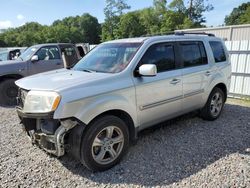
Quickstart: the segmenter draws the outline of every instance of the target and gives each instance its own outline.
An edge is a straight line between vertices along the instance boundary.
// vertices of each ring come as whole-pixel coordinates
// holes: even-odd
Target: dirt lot
[[[128,153],[119,165],[105,172],[99,173],[92,173],[86,169],[78,162],[68,156],[58,159],[47,154],[38,148],[31,145],[21,128],[14,109],[10,108],[0,108],[0,187],[97,187],[136,187],[149,186],[184,187],[250,187],[250,103],[234,100],[229,100],[225,106],[222,116],[218,120],[211,122],[204,121],[192,113],[181,117],[173,121],[166,122],[156,127],[142,132],[137,143],[131,147]]]

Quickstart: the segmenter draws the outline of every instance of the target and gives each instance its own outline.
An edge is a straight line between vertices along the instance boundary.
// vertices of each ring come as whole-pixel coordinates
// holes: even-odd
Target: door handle
[[[210,71],[206,71],[205,74],[206,76],[210,76],[212,73]]]
[[[57,65],[61,65],[61,63],[59,62],[57,63],[55,64]]]
[[[178,79],[174,78],[174,79],[170,81],[171,82],[169,83],[174,85],[180,82],[182,80]]]

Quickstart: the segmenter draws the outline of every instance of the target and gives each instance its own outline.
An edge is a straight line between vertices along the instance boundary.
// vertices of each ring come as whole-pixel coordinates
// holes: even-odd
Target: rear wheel
[[[128,148],[129,144],[129,135],[128,130],[126,125],[119,117],[113,116],[107,115],[109,116],[104,116],[98,119],[89,125],[87,129],[84,133],[82,138],[81,151],[81,162],[89,169],[95,171],[101,171],[106,170],[112,167],[117,164],[125,153]]]
[[[208,100],[206,104],[201,111],[201,117],[206,120],[210,120],[211,121],[217,119],[220,115],[224,106],[225,100],[225,95],[221,89],[216,87],[216,88],[213,89],[209,96]]]
[[[15,84],[16,79],[7,79],[9,80],[5,80],[0,83],[0,104],[2,105],[13,106],[17,104],[16,98],[18,94],[18,88]]]

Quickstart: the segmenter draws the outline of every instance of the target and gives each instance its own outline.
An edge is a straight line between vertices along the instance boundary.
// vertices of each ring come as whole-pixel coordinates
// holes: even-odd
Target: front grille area
[[[17,103],[17,107],[21,108],[21,110],[24,106],[25,100],[28,93],[28,90],[25,90],[21,88],[18,89]]]

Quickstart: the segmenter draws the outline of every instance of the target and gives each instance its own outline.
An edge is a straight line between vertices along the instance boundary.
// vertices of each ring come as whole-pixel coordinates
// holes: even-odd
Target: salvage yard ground
[[[32,146],[20,127],[18,118],[13,108],[0,108],[0,187],[96,187],[138,187],[149,186],[184,187],[250,187],[250,102],[229,99],[219,120],[212,122],[205,121],[197,117],[195,113],[189,114],[147,130],[140,133],[138,142],[134,145],[130,147],[129,151],[120,164],[107,171],[99,173],[92,173],[75,160],[68,156],[58,159],[47,154],[38,148]]]

